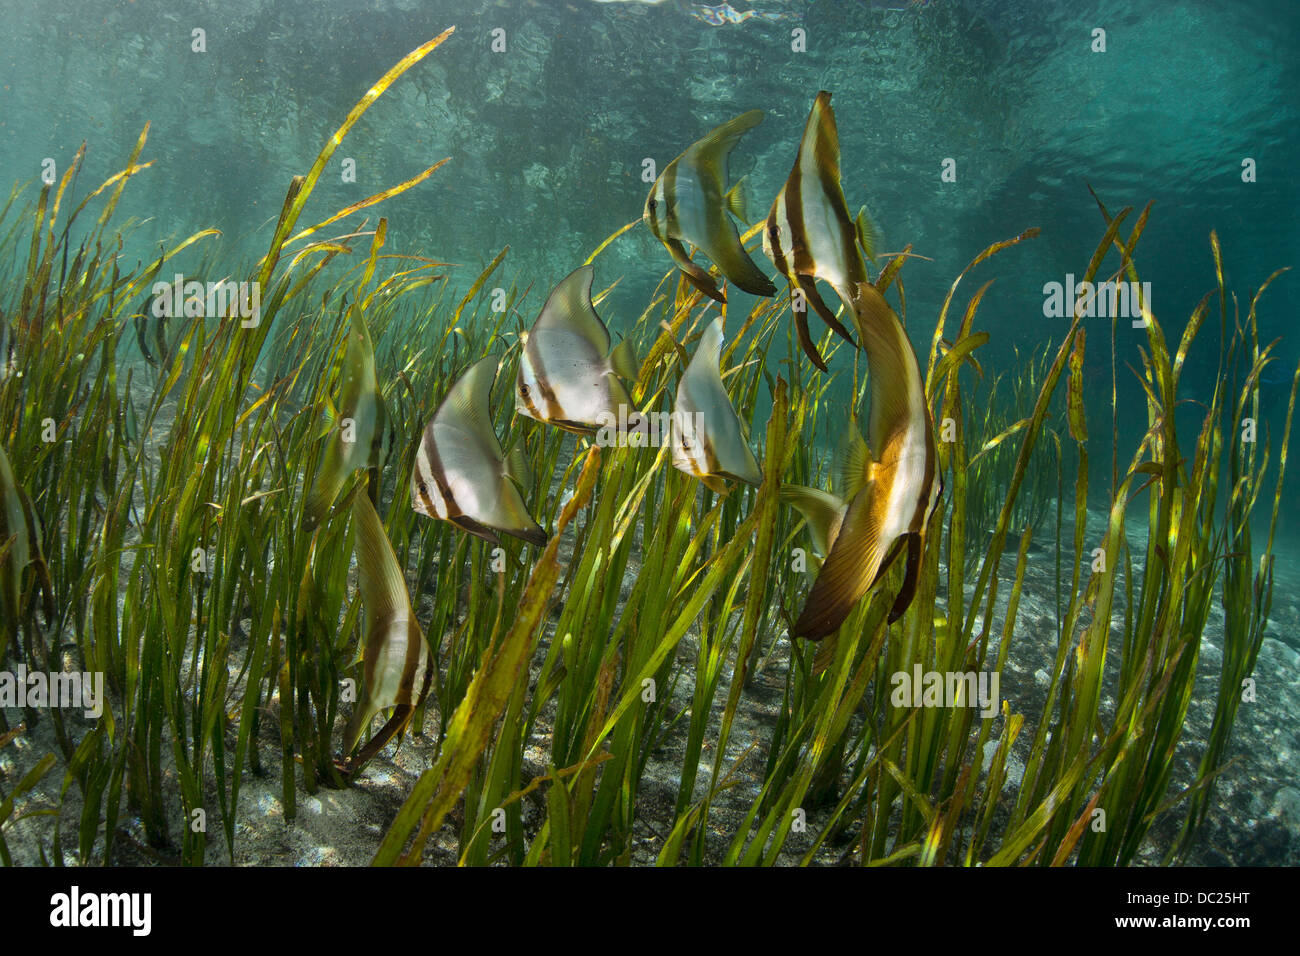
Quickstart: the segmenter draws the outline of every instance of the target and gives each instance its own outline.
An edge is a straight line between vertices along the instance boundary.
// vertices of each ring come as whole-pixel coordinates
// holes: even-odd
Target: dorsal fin
[[[722,382],[720,366],[724,335],[724,319],[719,315],[707,327],[701,338],[695,354],[679,386],[674,411],[703,415],[705,435],[700,438],[706,443],[715,462],[717,472],[756,486],[762,483],[762,468],[745,440],[743,428]]]
[[[925,399],[915,355],[899,319],[879,291],[870,283],[861,283],[856,290],[854,316],[861,344],[868,357],[870,402],[868,437],[877,455],[892,434],[914,425],[916,416],[926,416]]]
[[[482,442],[486,451],[499,461],[503,457],[501,447],[492,426],[489,406],[491,389],[495,379],[498,357],[494,354],[481,359],[464,372],[451,388],[434,417],[436,423],[454,426],[473,434]]]
[[[721,388],[721,352],[725,341],[723,316],[718,315],[708,326],[702,334],[692,364],[692,368],[688,368],[687,375],[696,375],[711,382],[715,382]]]
[[[354,494],[353,499],[353,518],[356,529],[356,542],[360,589],[363,603],[371,622],[366,633],[371,633],[381,624],[387,624],[399,616],[410,617],[410,603],[403,575],[378,515],[368,497],[363,494]]]
[[[765,115],[763,110],[755,109],[742,114],[723,124],[692,145],[683,155],[696,168],[702,179],[707,176],[717,184],[716,196],[722,192],[726,173],[726,158],[744,133],[761,123]]]
[[[543,308],[534,326],[534,330],[553,329],[562,329],[579,334],[593,345],[602,357],[610,352],[610,338],[608,330],[595,311],[591,301],[591,290],[595,269],[590,265],[584,265],[572,272],[555,287]]]
[[[806,125],[799,152],[809,151],[825,182],[834,183],[837,189],[840,181],[840,152],[837,129],[828,91],[823,90],[818,93]]]

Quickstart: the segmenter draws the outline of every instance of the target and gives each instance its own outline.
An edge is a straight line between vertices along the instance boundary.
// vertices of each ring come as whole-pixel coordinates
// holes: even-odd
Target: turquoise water
[[[992,371],[1061,338],[1069,320],[1044,315],[1044,285],[1081,275],[1104,229],[1090,186],[1112,211],[1154,203],[1137,262],[1167,336],[1175,342],[1187,316],[1214,284],[1209,231],[1221,238],[1228,286],[1245,298],[1277,268],[1300,264],[1299,185],[1293,172],[1300,87],[1300,8],[1294,2],[1004,2],[977,0],[700,4],[685,2],[286,2],[0,2],[0,184],[36,179],[48,161],[61,172],[86,143],[78,197],[120,168],[147,122],[149,168],[126,190],[118,221],[137,217],[123,251],[132,262],[203,228],[217,227],[232,270],[264,253],[290,177],[302,173],[367,87],[412,48],[454,24],[456,35],[391,88],[351,133],[312,197],[309,222],[406,179],[447,156],[450,161],[425,183],[380,207],[390,224],[388,247],[455,263],[451,281],[464,289],[503,246],[510,245],[501,281],[534,287],[525,309],[531,319],[546,292],[613,232],[642,214],[647,159],[660,170],[696,138],[742,112],[760,107],[767,116],[732,152],[730,178],[747,177],[754,215],[762,216],[787,175],[812,98],[822,88],[834,93],[848,206],[867,205],[889,252],[910,244],[922,257],[904,268],[910,333],[921,351],[952,279],[982,248],[1036,226],[1042,235],[997,256],[966,280],[958,306],[985,280],[996,279],[979,312],[979,326],[992,334],[981,360]],[[1087,394],[1094,437],[1094,510],[1108,492],[1111,366],[1117,370],[1121,468],[1148,422],[1135,374],[1146,333],[1118,324],[1113,358],[1106,319],[1088,336]],[[671,261],[647,230],[638,225],[597,260],[599,285],[623,280],[600,310],[615,332],[629,328]],[[1282,277],[1260,302],[1263,340],[1281,338],[1261,396],[1263,422],[1277,443],[1300,344],[1294,330],[1296,274]],[[1187,360],[1184,394],[1207,399],[1218,375],[1218,307]],[[1295,509],[1283,509],[1279,603],[1295,626]],[[843,349],[832,369],[845,373],[853,360]],[[1300,490],[1293,456],[1288,501]],[[355,164],[355,181],[344,181],[343,161]],[[752,300],[732,291],[741,310]]]
[[[763,108],[767,119],[732,153],[732,176],[749,176],[752,206],[761,215],[784,180],[812,97],[822,87],[834,93],[849,205],[867,204],[890,252],[908,243],[933,262],[915,261],[905,271],[914,339],[926,337],[952,277],[985,245],[1037,225],[1041,238],[1004,254],[975,279],[998,278],[981,314],[994,336],[986,352],[993,364],[1060,335],[1065,321],[1042,316],[1043,284],[1081,273],[1104,228],[1087,184],[1113,209],[1155,201],[1139,262],[1158,316],[1175,334],[1213,280],[1207,234],[1219,230],[1229,285],[1245,295],[1277,267],[1300,262],[1299,185],[1289,166],[1297,146],[1300,12],[1292,2],[840,2],[734,5],[733,22],[710,25],[725,5],[574,1],[567,3],[367,2],[79,3],[0,3],[0,180],[34,179],[47,157],[63,168],[84,140],[89,153],[82,185],[117,170],[146,121],[153,167],[125,194],[124,213],[152,219],[132,234],[126,254],[148,258],[160,241],[215,225],[230,249],[250,259],[264,250],[289,177],[304,170],[363,90],[416,44],[455,24],[455,37],[381,99],[349,137],[343,154],[356,161],[356,183],[343,183],[337,166],[316,191],[315,208],[332,210],[409,177],[444,156],[451,161],[423,186],[387,204],[391,244],[465,266],[456,277],[465,285],[507,243],[506,278],[550,286],[615,229],[641,214],[644,159],[663,165],[707,130],[746,109]],[[606,312],[613,329],[632,322],[669,260],[647,231],[638,227],[601,258],[599,281],[625,277]],[[1289,278],[1264,299],[1260,325],[1266,340],[1286,333],[1293,315]],[[1123,398],[1140,410],[1141,396],[1126,365],[1138,366],[1141,332],[1120,331],[1116,356]],[[1209,334],[1188,359],[1188,395],[1208,394],[1217,347]],[[1300,347],[1286,335],[1271,377],[1289,381]],[[1286,388],[1266,390],[1265,420],[1280,430]],[[1096,336],[1089,371],[1109,382],[1110,356]],[[1255,161],[1255,183],[1242,182],[1246,159]],[[945,159],[953,160],[955,183],[941,180]],[[203,30],[206,52],[193,52],[194,30]],[[1105,52],[1095,52],[1095,29],[1105,30]]]

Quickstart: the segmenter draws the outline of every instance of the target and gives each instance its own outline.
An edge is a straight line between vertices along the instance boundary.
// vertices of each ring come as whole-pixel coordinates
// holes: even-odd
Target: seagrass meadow
[[[1296,184],[1266,181],[1294,142],[1295,31],[1270,30],[1271,4],[1217,25],[1216,91],[1190,111],[1186,76],[1150,66],[1149,44],[1169,43],[1193,60],[1203,12],[1069,7],[1022,19],[980,2],[822,4],[581,3],[570,7],[274,7],[250,1],[234,12],[110,11],[99,39],[117,53],[78,61],[95,88],[42,128],[33,81],[1,42],[0,221],[0,861],[7,865],[641,865],[1086,866],[1300,862],[1300,654],[1294,469],[1287,470],[1300,367],[1294,328]],[[827,638],[799,637],[801,611],[837,552],[790,489],[836,489],[836,534],[851,535],[850,439],[875,441],[896,372],[863,329],[837,336],[797,293],[746,294],[700,241],[686,267],[650,231],[656,181],[676,155],[734,116],[767,111],[724,160],[721,219],[768,277],[764,230],[819,89],[835,95],[835,190],[869,210],[843,240],[873,289],[826,300],[841,318],[879,292],[910,343],[938,494],[911,561],[891,560]],[[698,479],[653,432],[556,427],[521,407],[551,289],[586,266],[614,378],[637,410],[667,419],[716,318],[723,317],[720,382],[762,479]],[[449,467],[430,439],[448,408],[474,422],[503,487],[542,531],[499,535],[446,509],[474,496],[447,478],[435,503],[421,478]],[[45,20],[16,11],[13,34],[72,64],[77,4],[64,3]],[[218,93],[205,118],[165,102],[165,85],[192,81]],[[485,382],[486,407],[447,397],[469,380]],[[1152,123],[1146,155],[1131,149],[1134,116]],[[1208,110],[1227,131],[1187,143]],[[1256,57],[1279,64],[1270,84],[1258,79]],[[141,53],[131,82],[117,64]]]

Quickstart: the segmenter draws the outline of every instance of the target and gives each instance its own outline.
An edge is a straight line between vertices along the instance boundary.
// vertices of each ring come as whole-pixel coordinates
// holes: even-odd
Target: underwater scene
[[[1300,367],[1296,301],[1300,208],[1300,7],[1285,0],[832,0],[706,3],[687,0],[0,1],[0,861],[7,866],[1252,866],[1300,864],[1300,473],[1288,464]]]

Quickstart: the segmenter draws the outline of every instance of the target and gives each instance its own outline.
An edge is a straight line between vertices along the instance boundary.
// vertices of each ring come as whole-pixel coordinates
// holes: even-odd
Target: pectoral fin
[[[532,479],[527,457],[522,442],[514,445],[505,459],[505,473],[514,480],[521,490],[531,485]]]
[[[792,506],[803,515],[816,550],[824,557],[829,554],[840,529],[840,523],[844,516],[845,507],[842,501],[834,495],[818,489],[795,485],[782,485],[779,495],[781,501]]]
[[[865,256],[873,262],[875,261],[875,251],[880,242],[880,231],[870,217],[865,205],[860,208],[855,223],[856,238],[861,249]]]

